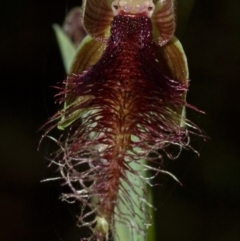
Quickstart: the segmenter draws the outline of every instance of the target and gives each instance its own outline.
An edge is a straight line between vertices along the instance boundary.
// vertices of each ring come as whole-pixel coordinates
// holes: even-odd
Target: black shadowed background
[[[168,162],[165,167],[173,173],[183,182],[184,186],[180,186],[168,177],[158,177],[159,186],[154,189],[154,202],[158,210],[156,214],[157,241],[240,241],[240,127],[240,77],[239,73],[240,59],[240,1],[196,0],[193,9],[186,25],[177,35],[183,44],[189,63],[191,81],[188,96],[188,102],[205,111],[206,115],[190,111],[188,113],[189,118],[204,130],[210,138],[205,142],[200,138],[192,137],[193,144],[200,152],[200,157],[191,152],[184,152],[178,160]],[[75,226],[78,207],[61,202],[59,198],[62,188],[59,182],[39,183],[43,179],[57,175],[54,168],[47,168],[48,162],[44,158],[44,153],[48,152],[49,145],[44,144],[41,149],[41,153],[36,150],[42,133],[37,131],[58,108],[53,97],[56,91],[50,87],[63,80],[65,76],[60,54],[51,25],[55,23],[62,23],[67,11],[81,2],[76,0],[38,0],[2,0],[0,11],[0,68],[1,72],[0,107],[0,241],[78,241],[83,232]],[[181,11],[177,16],[181,18]],[[183,0],[179,0],[179,6]]]

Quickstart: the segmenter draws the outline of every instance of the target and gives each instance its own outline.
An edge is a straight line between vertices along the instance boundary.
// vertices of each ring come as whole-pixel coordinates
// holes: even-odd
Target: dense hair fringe
[[[82,211],[78,221],[79,226],[89,226],[97,236],[98,235],[94,228],[97,224],[97,217],[105,217],[113,233],[116,221],[126,225],[132,230],[137,230],[144,236],[146,229],[142,230],[141,225],[135,220],[136,213],[145,213],[146,227],[151,223],[151,218],[148,213],[147,206],[151,206],[147,199],[147,186],[151,184],[152,177],[146,177],[143,173],[149,171],[155,176],[159,173],[169,174],[176,180],[172,174],[162,169],[159,161],[164,151],[170,159],[177,158],[167,151],[169,145],[179,146],[179,151],[183,148],[190,148],[188,127],[193,130],[195,126],[186,120],[180,111],[187,106],[184,97],[187,87],[164,76],[157,89],[155,83],[140,81],[133,82],[132,90],[137,90],[130,94],[118,89],[111,81],[96,83],[89,81],[88,85],[83,81],[85,75],[69,75],[68,84],[75,87],[70,89],[63,87],[59,97],[60,102],[67,101],[72,98],[78,99],[65,108],[63,112],[58,112],[49,122],[50,127],[47,132],[56,127],[57,123],[65,118],[75,115],[77,116],[71,125],[65,129],[65,134],[58,139],[50,138],[58,145],[58,150],[52,154],[52,162],[57,164],[63,180],[70,189],[69,193],[63,194],[61,198],[69,202],[80,202],[88,212]],[[130,198],[132,191],[141,201],[141,205],[136,205],[135,201]],[[132,169],[131,162],[138,166],[137,170]],[[132,183],[129,179],[133,180],[137,178],[137,183]],[[125,207],[120,209],[119,203]],[[186,123],[180,127],[180,122]],[[119,142],[117,135],[122,138]],[[97,85],[105,85],[103,88]],[[141,196],[138,190],[140,186]]]

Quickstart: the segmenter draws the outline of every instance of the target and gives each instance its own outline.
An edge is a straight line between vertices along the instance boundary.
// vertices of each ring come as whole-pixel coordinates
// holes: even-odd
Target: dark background
[[[154,201],[158,210],[156,214],[158,235],[158,241],[240,241],[240,131],[239,127],[240,119],[240,79],[239,75],[240,57],[240,1],[196,0],[194,7],[187,24],[179,36],[186,52],[189,63],[191,83],[187,101],[205,111],[206,115],[190,112],[188,114],[189,118],[203,129],[210,138],[206,143],[199,138],[193,138],[193,143],[201,154],[199,159],[196,154],[184,152],[178,160],[169,162],[165,167],[174,173],[184,183],[183,188],[169,178],[159,177],[160,186],[154,189]],[[75,227],[77,208],[61,202],[58,198],[62,190],[59,182],[40,183],[40,180],[57,175],[54,168],[47,168],[48,163],[44,158],[44,153],[48,153],[48,145],[43,145],[41,153],[36,150],[42,133],[36,131],[57,109],[52,96],[57,92],[49,87],[63,80],[65,76],[61,58],[51,25],[55,23],[62,24],[67,9],[77,5],[80,1],[66,0],[2,0],[0,11],[0,77],[1,81],[0,96],[0,241],[78,241],[82,231]],[[182,17],[181,11],[177,16]]]

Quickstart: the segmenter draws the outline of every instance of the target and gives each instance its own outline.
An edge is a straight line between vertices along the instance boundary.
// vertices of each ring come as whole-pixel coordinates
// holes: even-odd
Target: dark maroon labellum
[[[62,96],[76,100],[64,110],[64,114],[60,113],[59,118],[70,116],[79,112],[79,115],[69,128],[69,136],[63,141],[59,141],[60,150],[55,156],[60,165],[61,173],[72,190],[72,194],[65,194],[63,198],[77,200],[93,209],[90,213],[94,213],[98,218],[89,223],[95,225],[94,234],[103,241],[107,231],[98,223],[99,217],[111,227],[113,223],[114,210],[118,204],[118,200],[122,198],[131,210],[131,200],[126,198],[128,193],[121,183],[121,179],[133,189],[137,188],[128,181],[126,173],[128,172],[138,176],[137,171],[130,168],[129,163],[133,162],[140,163],[140,159],[144,159],[150,162],[149,153],[163,150],[171,144],[182,146],[188,146],[188,137],[186,129],[179,124],[185,122],[182,111],[186,105],[185,100],[185,94],[188,86],[172,79],[166,75],[159,64],[157,47],[153,40],[152,33],[152,24],[150,18],[143,16],[134,17],[121,15],[114,17],[111,26],[111,34],[104,53],[98,62],[83,73],[78,75],[72,74],[67,79],[67,87]],[[84,218],[91,214],[87,214],[80,217],[80,223],[84,224]],[[86,163],[90,168],[86,170],[82,168]],[[123,193],[119,197],[119,190]],[[128,218],[132,218],[131,211]],[[90,201],[91,197],[95,201]]]

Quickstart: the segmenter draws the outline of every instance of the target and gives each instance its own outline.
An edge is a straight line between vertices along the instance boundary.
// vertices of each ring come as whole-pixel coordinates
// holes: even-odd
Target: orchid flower
[[[57,163],[62,177],[70,188],[71,192],[62,195],[62,199],[71,202],[79,202],[83,205],[78,220],[80,226],[87,226],[92,230],[92,235],[89,240],[105,241],[109,240],[111,236],[122,241],[129,241],[133,240],[144,241],[148,239],[148,229],[151,224],[151,208],[149,188],[152,184],[152,179],[159,173],[165,173],[177,180],[174,176],[162,168],[161,163],[162,155],[166,154],[171,159],[176,158],[167,150],[170,145],[178,146],[180,150],[184,148],[189,148],[189,132],[194,132],[195,126],[188,121],[185,116],[185,108],[189,106],[186,101],[186,94],[188,90],[188,70],[187,61],[181,44],[174,35],[175,27],[174,0],[84,0],[82,11],[83,25],[88,35],[81,41],[72,64],[68,61],[65,65],[68,76],[61,87],[58,96],[60,103],[64,103],[64,108],[50,119],[48,132],[56,127],[63,131],[63,135],[58,139],[51,138],[60,147],[53,156],[52,162]],[[54,26],[58,38],[65,38],[60,29]],[[71,56],[67,58],[72,60],[75,47],[71,46]]]

